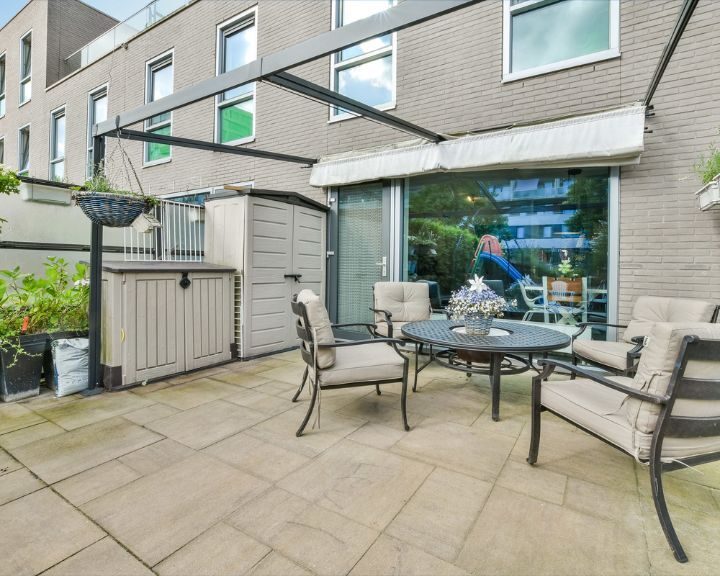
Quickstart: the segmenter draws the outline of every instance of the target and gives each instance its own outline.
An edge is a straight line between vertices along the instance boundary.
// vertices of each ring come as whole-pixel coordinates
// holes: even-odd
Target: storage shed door
[[[305,288],[312,289],[324,302],[325,296],[325,265],[326,261],[325,240],[325,213],[300,206],[294,206],[293,239],[293,271],[302,274],[299,283],[292,287],[292,294],[296,293]],[[293,328],[293,338],[296,334]]]
[[[247,220],[247,243],[245,279],[243,334],[243,357],[250,357],[293,346],[294,339],[290,340],[289,319],[289,300],[293,278],[285,276],[293,273],[293,253],[292,246],[294,206],[261,198],[251,198]]]

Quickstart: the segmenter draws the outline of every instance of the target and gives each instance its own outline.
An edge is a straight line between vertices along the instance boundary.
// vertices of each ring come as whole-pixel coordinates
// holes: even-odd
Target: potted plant
[[[7,169],[0,165],[0,194],[7,195],[18,194],[21,182],[14,171]],[[8,222],[0,216],[0,231],[2,231],[2,223]]]
[[[483,278],[476,275],[468,281],[469,286],[464,286],[452,293],[447,308],[447,312],[452,319],[463,320],[467,334],[476,335],[485,335],[489,334],[493,318],[502,317],[504,312],[509,307],[505,299],[497,294],[483,282]]]
[[[713,145],[710,146],[710,154],[708,158],[701,156],[698,162],[695,166],[695,170],[702,182],[703,187],[695,193],[697,198],[700,209],[704,211],[713,208],[720,208],[720,151]]]
[[[549,300],[553,301],[568,302],[580,302],[582,299],[582,279],[578,277],[567,250],[561,250],[561,259],[560,263],[557,267],[557,272],[558,276],[555,277],[553,282],[561,282],[565,285],[563,290],[558,291],[557,285],[550,287]]]
[[[81,335],[87,331],[87,312],[89,297],[85,266],[79,263],[72,278],[67,271],[67,262],[60,258],[49,258],[44,277],[38,278],[31,274],[22,274],[19,268],[0,271],[0,396],[3,401],[17,400],[38,394],[43,370],[47,379],[51,379],[52,370],[51,341],[60,337],[71,337]]]
[[[74,188],[75,192],[73,198],[88,218],[93,222],[102,226],[115,227],[128,227],[142,214],[149,212],[158,202],[155,197],[140,193],[120,190],[111,184],[101,167],[90,180],[86,181],[83,186]]]

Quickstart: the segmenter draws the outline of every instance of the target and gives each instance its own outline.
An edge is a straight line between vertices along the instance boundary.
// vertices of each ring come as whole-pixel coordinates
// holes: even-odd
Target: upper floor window
[[[0,139],[0,165],[4,164],[4,137],[3,137],[1,138]]]
[[[146,63],[146,104],[167,96],[173,93],[173,53],[170,51]],[[153,164],[171,160],[171,148],[169,144],[159,143],[144,143],[144,164]],[[145,131],[168,136],[172,134],[172,112],[164,112],[145,121]]]
[[[21,105],[30,100],[32,92],[32,32],[28,32],[21,40],[20,80],[20,93],[19,104]]]
[[[51,113],[50,148],[50,163],[49,170],[50,180],[55,181],[63,181],[65,174],[65,133],[66,119],[65,108],[63,107]]]
[[[619,56],[619,0],[504,0],[504,34],[503,79],[507,81],[541,74]]]
[[[89,93],[88,98],[88,115],[87,138],[87,156],[86,175],[89,179],[93,176],[94,168],[93,162],[94,142],[92,131],[93,125],[106,120],[108,109],[108,97],[107,86],[104,86]]]
[[[4,53],[0,55],[0,118],[5,115],[5,103],[6,81],[6,57]]]
[[[393,107],[395,103],[395,63],[394,54],[395,34],[388,34],[377,38],[373,38],[352,46],[332,55],[332,89],[341,94],[369,105],[385,109]],[[337,28],[386,10],[394,5],[394,0],[334,0],[334,18],[333,27]],[[348,113],[340,108],[331,108],[331,118],[345,117]]]
[[[216,97],[216,141],[223,144],[237,144],[253,140],[255,131],[255,92],[256,84],[253,82],[230,89]],[[251,62],[257,58],[257,42],[256,9],[253,9],[217,26],[217,56],[216,71],[219,75]]]
[[[27,175],[30,167],[30,125],[28,124],[20,128],[18,132],[18,175]]]

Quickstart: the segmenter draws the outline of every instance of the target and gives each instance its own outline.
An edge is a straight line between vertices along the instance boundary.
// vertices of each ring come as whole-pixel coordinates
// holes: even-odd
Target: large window
[[[27,175],[30,167],[30,125],[28,124],[20,128],[18,132],[18,174],[23,175]]]
[[[32,91],[32,32],[29,32],[22,37],[20,49],[21,54],[20,65],[20,93],[19,104],[22,105],[31,99]]]
[[[216,97],[216,141],[225,144],[237,144],[253,140],[255,132],[255,83],[253,82],[230,89]],[[219,75],[251,62],[257,58],[257,41],[256,10],[253,9],[217,26],[217,60],[216,71]]]
[[[504,0],[505,9],[504,44],[504,80],[512,80],[614,57],[619,56],[619,0]]]
[[[107,85],[94,90],[88,94],[88,111],[87,144],[86,176],[91,179],[94,169],[93,161],[94,143],[92,131],[93,125],[99,122],[107,120],[108,104],[108,100]]]
[[[477,274],[491,281],[490,286],[518,304],[506,317],[512,319],[553,323],[571,327],[583,321],[606,321],[608,313],[608,208],[610,173],[604,167],[579,169],[453,173],[411,177],[404,198],[403,277],[411,281],[430,281],[436,303],[445,305],[452,292],[464,284],[471,275]]]
[[[146,63],[146,104],[160,99],[173,93],[173,52],[170,51]],[[171,160],[171,146],[163,143],[144,143],[144,165],[151,165]],[[172,135],[172,112],[164,112],[145,121],[145,131],[162,135]]]
[[[63,181],[65,174],[65,135],[66,119],[65,108],[63,107],[51,113],[50,148],[50,161],[49,172],[50,180],[55,181]]]
[[[382,37],[370,39],[334,54],[332,58],[332,88],[341,94],[369,105],[385,109],[393,107],[395,103],[395,65],[394,52],[395,34],[388,34]],[[334,0],[334,27],[340,27],[388,9],[394,4],[394,0]],[[331,108],[331,118],[341,118],[349,116],[347,112],[339,108]]]
[[[6,88],[6,57],[4,53],[0,55],[0,118],[5,115],[6,100],[5,96]]]

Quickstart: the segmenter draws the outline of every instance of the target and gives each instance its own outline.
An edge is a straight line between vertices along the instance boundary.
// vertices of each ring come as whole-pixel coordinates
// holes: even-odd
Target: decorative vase
[[[482,314],[467,314],[464,318],[466,333],[470,335],[485,335],[489,334],[493,320],[492,316],[486,316]]]

